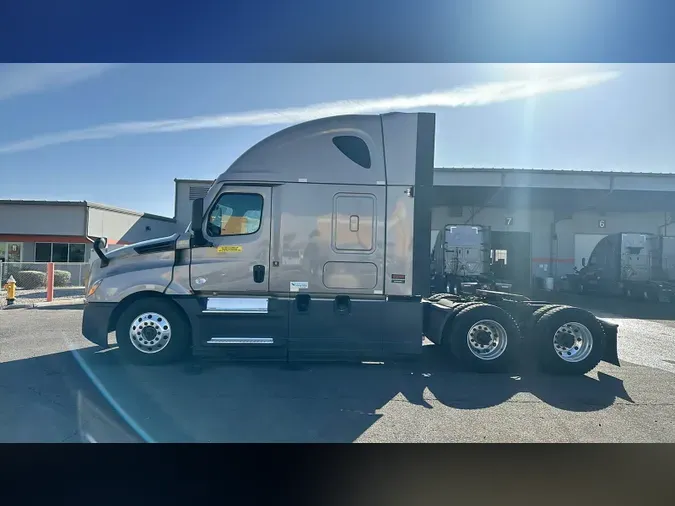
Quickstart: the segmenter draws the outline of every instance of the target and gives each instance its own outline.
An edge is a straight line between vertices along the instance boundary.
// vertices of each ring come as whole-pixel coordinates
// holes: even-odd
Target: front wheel
[[[545,371],[556,374],[571,375],[583,375],[590,371],[598,365],[604,353],[605,343],[605,334],[602,325],[593,314],[583,309],[567,307],[559,307],[544,314],[535,326],[533,339],[536,346],[539,363]]]
[[[146,365],[164,364],[176,361],[184,357],[188,353],[190,342],[190,329],[185,318],[171,301],[158,298],[147,298],[133,302],[122,313],[116,325],[116,333],[117,343],[123,357],[131,362]]]
[[[450,348],[452,353],[459,361],[470,369],[482,372],[499,372],[507,370],[515,360],[521,342],[521,338],[518,326],[511,316],[499,307],[487,304],[473,304],[461,310],[453,319],[450,336]]]

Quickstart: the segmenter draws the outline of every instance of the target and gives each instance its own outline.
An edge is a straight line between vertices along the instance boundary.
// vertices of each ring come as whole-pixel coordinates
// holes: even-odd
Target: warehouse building
[[[175,179],[175,205],[174,218],[178,228],[181,232],[185,230],[191,220],[192,205],[192,201],[198,198],[204,198],[208,190],[213,183],[213,180],[190,179]]]
[[[675,224],[671,225],[675,212],[675,174],[482,168],[436,168],[434,178],[435,190],[431,241],[447,224],[471,224],[489,226],[492,231],[492,258],[504,260],[504,275],[520,290],[526,290],[550,276],[556,278],[582,267],[582,259],[587,258],[599,240],[609,234],[619,232],[652,233],[675,236]],[[175,220],[180,230],[184,231],[190,221],[192,201],[206,194],[213,180],[176,179]]]
[[[83,201],[0,200],[0,261],[9,262],[48,262],[71,263],[88,261],[91,253],[91,243],[95,237],[107,237],[110,245],[128,244],[142,240],[169,235],[175,232],[176,226],[175,221],[171,218],[149,214]]]

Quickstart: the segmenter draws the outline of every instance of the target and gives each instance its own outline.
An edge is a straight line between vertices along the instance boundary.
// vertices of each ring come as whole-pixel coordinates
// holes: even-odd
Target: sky
[[[156,64],[79,64],[2,64],[0,72],[0,199],[86,200],[173,217],[174,178],[214,179],[242,153],[265,136],[293,123],[330,114],[399,111],[428,111],[437,113],[435,167],[502,167],[653,172],[675,172],[675,64]]]

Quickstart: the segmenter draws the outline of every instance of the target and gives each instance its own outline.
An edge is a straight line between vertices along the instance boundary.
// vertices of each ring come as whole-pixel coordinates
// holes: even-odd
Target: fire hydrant
[[[15,301],[16,291],[16,281],[11,274],[6,283],[3,287],[7,292],[7,296],[6,297],[7,301],[7,305],[13,305]]]

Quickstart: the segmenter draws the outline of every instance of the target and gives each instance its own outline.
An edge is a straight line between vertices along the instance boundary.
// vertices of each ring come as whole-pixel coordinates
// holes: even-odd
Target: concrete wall
[[[178,231],[183,232],[191,221],[192,205],[192,200],[190,197],[190,188],[194,187],[207,189],[211,186],[211,182],[187,181],[176,180],[175,195],[175,212],[176,226]]]
[[[110,243],[118,242],[131,243],[149,239],[171,235],[177,230],[174,222],[169,220],[140,215],[128,212],[90,207],[89,212],[88,235],[92,237],[106,236]]]
[[[54,235],[81,236],[85,234],[85,209],[84,204],[62,205],[36,204],[23,204],[13,203],[11,204],[0,204],[0,234]]]

